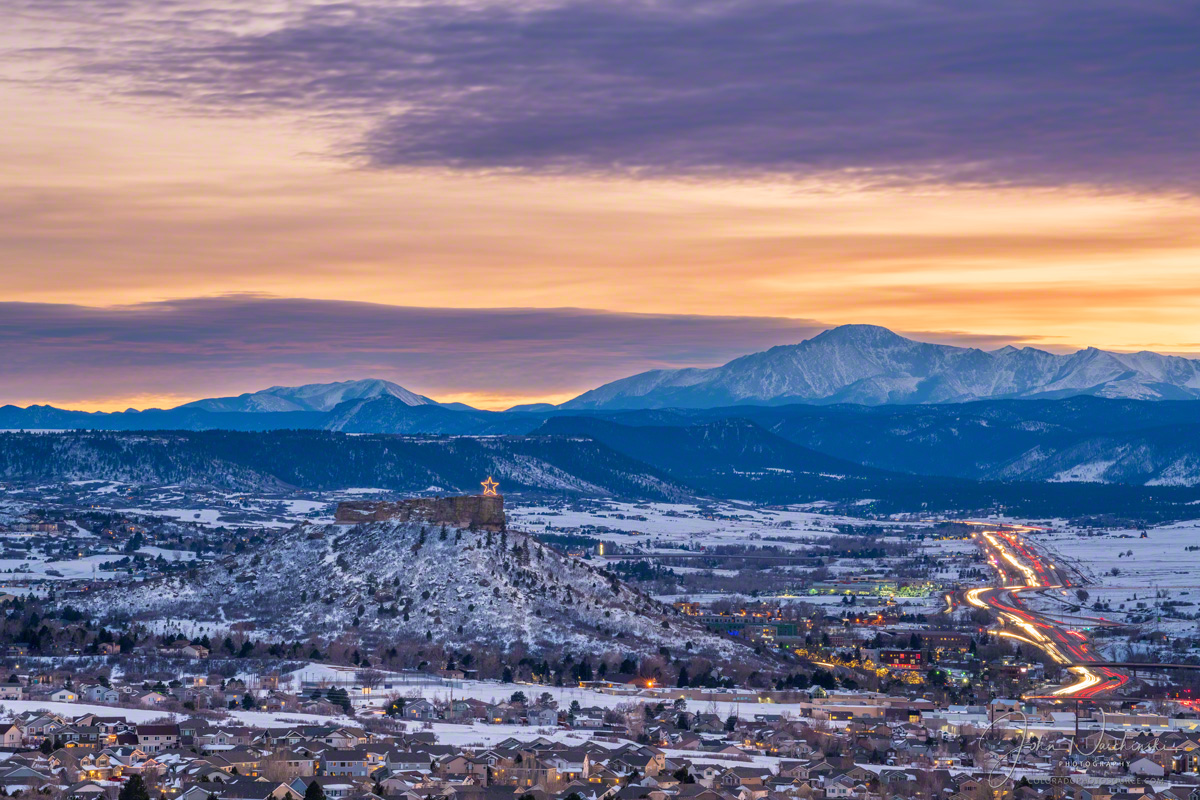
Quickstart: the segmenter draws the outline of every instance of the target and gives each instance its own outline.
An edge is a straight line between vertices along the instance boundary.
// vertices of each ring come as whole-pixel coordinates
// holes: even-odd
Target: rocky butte
[[[468,495],[462,496],[427,498],[413,498],[396,501],[352,501],[339,503],[335,513],[335,521],[339,524],[358,524],[374,522],[399,522],[420,521],[435,524],[444,524],[464,529],[500,531],[506,528],[506,520],[502,495]]]

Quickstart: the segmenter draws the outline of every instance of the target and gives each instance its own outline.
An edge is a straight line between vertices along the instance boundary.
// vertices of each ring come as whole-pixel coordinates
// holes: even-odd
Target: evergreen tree
[[[140,775],[134,774],[129,777],[122,787],[118,796],[118,800],[150,800],[149,793]]]
[[[314,779],[309,783],[304,796],[304,800],[326,800],[326,796],[318,781]]]

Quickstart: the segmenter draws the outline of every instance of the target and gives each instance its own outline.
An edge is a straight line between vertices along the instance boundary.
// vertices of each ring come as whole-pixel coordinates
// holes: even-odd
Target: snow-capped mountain
[[[295,387],[274,386],[266,389],[233,397],[209,398],[185,404],[179,408],[191,408],[219,412],[277,412],[300,411],[328,411],[345,401],[377,398],[385,396],[394,397],[409,406],[436,405],[436,401],[424,396],[416,394],[392,382],[378,379],[369,379],[321,384],[311,384]]]
[[[1124,354],[1090,348],[1064,356],[1032,348],[1007,347],[992,351],[920,342],[903,337],[879,326],[846,324],[799,343],[741,357],[717,368],[649,371],[601,386],[563,404],[566,409],[703,408],[742,404],[774,404],[792,402],[881,404],[948,403],[1000,398],[1061,397],[1080,395],[1151,400],[1200,398],[1200,361],[1148,352]]]
[[[114,613],[146,619],[247,621],[266,634],[295,640],[317,635],[331,639],[350,631],[368,640],[435,641],[448,647],[482,646],[540,652],[565,646],[572,653],[599,654],[613,648],[625,652],[657,652],[660,647],[682,648],[686,641],[697,652],[754,658],[747,649],[707,631],[670,608],[579,559],[565,556],[516,530],[498,533],[394,522],[357,525],[302,526],[272,534],[255,552],[204,567],[197,574],[92,594],[85,605],[100,617]]]

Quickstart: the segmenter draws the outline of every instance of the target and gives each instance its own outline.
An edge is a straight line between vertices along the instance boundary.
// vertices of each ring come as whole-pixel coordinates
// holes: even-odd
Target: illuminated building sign
[[[894,669],[920,669],[923,665],[923,657],[921,651],[905,650],[881,650],[879,660],[883,664]]]

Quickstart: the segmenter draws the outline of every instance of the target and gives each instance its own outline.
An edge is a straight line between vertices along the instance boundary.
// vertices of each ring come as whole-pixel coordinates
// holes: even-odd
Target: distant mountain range
[[[951,404],[878,406],[797,404],[774,406],[743,405],[709,409],[553,410],[538,412],[492,412],[427,404],[411,406],[390,394],[368,399],[348,400],[326,412],[208,412],[193,408],[92,416],[48,408],[16,410],[24,422],[13,425],[11,407],[0,410],[0,427],[29,429],[186,430],[272,431],[301,429],[360,434],[391,434],[459,437],[455,458],[465,457],[469,445],[484,454],[492,437],[566,436],[603,442],[630,457],[668,470],[693,486],[708,486],[717,494],[721,478],[732,472],[757,475],[756,486],[779,481],[783,473],[869,477],[873,471],[979,480],[1081,482],[1140,485],[1200,486],[1200,402],[1125,400],[1083,396],[1058,400],[993,400]],[[501,454],[498,462],[472,463],[472,469],[494,470],[505,465]],[[72,463],[56,454],[46,453],[47,465]],[[311,440],[325,447],[348,440]],[[406,458],[424,451],[405,445]],[[140,480],[135,471],[113,479]],[[265,460],[254,468],[277,471]],[[7,476],[19,480],[26,466]],[[403,473],[403,461],[387,467]],[[304,484],[288,476],[285,483]]]
[[[47,405],[32,405],[26,408],[10,405],[0,406],[0,430],[199,430],[218,429],[241,430],[310,429],[348,430],[358,432],[369,430],[391,430],[387,419],[396,415],[390,410],[419,410],[417,418],[450,419],[458,412],[489,414],[459,403],[439,403],[386,380],[369,379],[292,387],[277,386],[243,395],[196,400],[171,409],[128,410],[121,412],[89,412],[61,409]],[[415,428],[429,427],[418,423]]]
[[[741,404],[848,403],[869,405],[965,402],[984,399],[1021,398],[1059,398],[1082,395],[1116,398],[1155,400],[1200,398],[1200,361],[1148,352],[1121,354],[1090,348],[1065,356],[1031,348],[1006,347],[992,351],[913,341],[876,325],[845,325],[824,332],[808,340],[737,358],[723,366],[707,369],[654,370],[606,384],[561,405],[567,409],[709,408]]]
[[[603,386],[560,406],[525,407],[498,413],[438,402],[381,379],[267,389],[238,396],[201,400],[172,409],[96,414],[44,406],[0,406],[0,430],[325,431],[360,434],[550,437],[592,440],[653,470],[622,485],[620,466],[597,482],[583,466],[598,457],[577,447],[553,450],[557,456],[578,459],[517,485],[542,490],[559,481],[571,490],[613,495],[652,485],[655,498],[696,491],[744,498],[842,496],[890,475],[914,475],[974,481],[1084,482],[1152,486],[1200,486],[1200,380],[1197,361],[1148,353],[1121,355],[1090,349],[1066,357],[1031,349],[1004,348],[993,352],[916,342],[872,326],[842,326],[803,342],[740,358],[718,368],[651,372]],[[510,456],[535,471],[545,468],[533,439],[513,439],[503,447],[464,438],[451,449],[459,459],[473,453],[472,468],[504,469]],[[313,485],[314,474],[298,475],[259,460],[241,465],[269,484]],[[413,467],[411,485],[437,485],[448,467],[440,458],[431,468]],[[371,475],[407,474],[404,460],[383,460]],[[19,480],[42,474],[36,463],[17,465],[7,476]],[[180,481],[203,472],[202,460],[178,466]],[[392,451],[419,462],[422,449],[409,444]],[[117,479],[140,480],[139,471],[124,463]],[[795,488],[796,475],[804,475],[804,489]],[[101,451],[82,460],[106,458]]]
[[[261,413],[307,411],[329,411],[347,401],[372,399],[385,396],[392,397],[408,406],[437,405],[434,400],[414,393],[394,383],[377,379],[321,384],[310,384],[297,387],[284,387],[280,386],[232,397],[225,397],[199,400],[182,405],[179,409],[195,409],[213,412],[238,412]]]
[[[1065,356],[1029,347],[989,351],[914,341],[877,326],[844,324],[807,340],[738,358],[720,367],[649,371],[600,386],[558,406],[542,404],[515,407],[507,413],[540,414],[556,411],[713,408],[740,405],[834,404],[885,405],[946,404],[991,399],[1058,399],[1081,396],[1160,401],[1200,399],[1200,360],[1147,352],[1124,354],[1090,348]],[[172,409],[107,413],[70,411],[42,405],[0,407],[0,428],[17,429],[43,428],[138,429],[230,427],[236,429],[299,427],[350,429],[365,423],[356,417],[375,400],[394,401],[373,406],[369,415],[379,416],[384,408],[426,409],[427,419],[447,419],[439,410],[489,414],[459,403],[441,403],[386,380],[369,379],[291,387],[277,386],[236,396],[196,400]],[[294,415],[250,420],[237,415]]]

